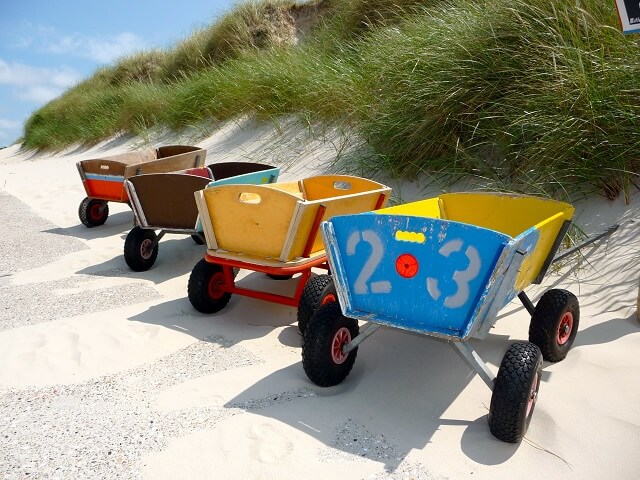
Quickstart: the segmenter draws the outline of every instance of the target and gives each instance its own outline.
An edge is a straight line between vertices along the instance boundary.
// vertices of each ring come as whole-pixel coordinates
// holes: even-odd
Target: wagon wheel
[[[323,274],[311,277],[305,285],[300,300],[297,313],[297,321],[300,332],[304,334],[304,332],[307,327],[309,320],[319,306],[331,302],[337,301],[337,293],[331,276],[326,274]]]
[[[147,271],[154,263],[158,254],[158,247],[157,236],[153,230],[145,229],[135,226],[128,234],[125,241],[124,250],[124,257],[127,264],[133,271]]]
[[[490,431],[497,438],[505,442],[514,443],[520,442],[528,428],[537,399],[540,384],[542,367],[542,353],[537,346],[529,342],[516,342],[508,349],[502,360],[494,386],[488,418]]]
[[[571,292],[560,289],[551,289],[544,293],[537,304],[531,319],[529,330],[529,341],[537,345],[541,350],[545,360],[555,362],[563,360],[568,353],[575,339],[578,329],[580,313],[578,300]]]
[[[78,214],[80,221],[86,226],[90,228],[104,224],[109,214],[109,209],[107,201],[94,199],[87,197],[79,204]]]
[[[353,366],[357,355],[357,348],[343,354],[342,347],[356,337],[359,332],[357,320],[343,316],[338,302],[331,302],[319,307],[309,321],[303,336],[302,353],[302,362],[304,370],[310,380],[319,386],[326,387],[337,385],[347,377]]]
[[[219,265],[208,262],[202,258],[193,269],[189,278],[188,285],[188,296],[189,300],[196,310],[205,313],[214,313],[219,311],[225,307],[231,298],[231,293],[223,290],[225,281],[224,276],[223,267]]]
[[[194,234],[192,235],[191,236],[192,240],[198,245],[202,245],[205,243],[200,235]]]

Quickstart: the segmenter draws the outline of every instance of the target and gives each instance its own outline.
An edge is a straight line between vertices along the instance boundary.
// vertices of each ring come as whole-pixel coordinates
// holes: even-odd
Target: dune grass
[[[314,12],[314,27],[298,43],[296,19],[305,5],[301,2],[263,1],[240,5],[214,25],[198,31],[168,51],[141,52],[104,69],[33,114],[25,126],[24,144],[31,148],[59,149],[76,142],[92,143],[122,132],[139,134],[152,127],[168,127],[177,131],[193,125],[215,125],[221,121],[248,114],[263,119],[298,116],[308,123],[346,124],[371,152],[366,165],[406,178],[429,172],[455,179],[471,175],[483,178],[494,188],[563,197],[567,189],[598,190],[611,198],[628,189],[639,173],[640,68],[634,62],[640,52],[640,37],[620,34],[614,3],[591,0],[556,2],[545,0],[426,1],[404,0],[325,0],[305,6]]]

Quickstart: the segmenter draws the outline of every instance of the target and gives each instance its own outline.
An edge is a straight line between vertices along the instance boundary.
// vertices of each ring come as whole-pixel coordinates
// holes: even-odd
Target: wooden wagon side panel
[[[265,186],[243,185],[228,185],[219,187],[207,188],[203,191],[207,212],[200,211],[201,215],[208,215],[217,246],[208,245],[208,247],[230,252],[236,252],[251,256],[271,258],[279,258],[288,233],[290,224],[299,200],[298,196],[278,189]]]
[[[157,159],[134,165],[129,165],[125,168],[124,177],[128,178],[135,175],[154,173],[163,173],[187,169],[200,167],[204,166],[206,155],[206,150],[202,149],[197,150]]]
[[[301,188],[307,201],[313,201],[322,199],[340,197],[387,188],[386,186],[375,181],[364,178],[346,175],[320,175],[301,180]]]
[[[550,199],[521,195],[488,193],[454,193],[441,195],[444,206],[444,218],[474,225],[504,233],[515,239],[528,234],[530,229],[536,229],[539,234],[539,240],[534,251],[529,254],[522,264],[516,283],[516,289],[520,291],[530,285],[538,275],[564,223],[572,218],[575,208],[567,203]]]
[[[176,173],[137,175],[126,180],[134,186],[135,196],[132,200],[132,207],[137,216],[146,220],[146,226],[167,229],[195,229],[198,213],[194,198],[194,192],[203,189],[209,181],[209,178]]]
[[[259,181],[242,182],[242,183],[259,184],[276,182],[279,169],[270,165],[250,162],[223,162],[207,165],[213,174],[213,179],[216,181],[247,175],[263,173]],[[270,178],[275,172],[276,178]]]
[[[312,246],[308,254],[311,255],[324,249],[324,242],[319,231],[313,231],[318,211],[321,206],[326,208],[321,220],[327,220],[335,216],[372,211],[378,206],[384,206],[390,194],[390,189],[379,189],[377,190],[330,198],[325,198],[302,204],[300,211],[300,218],[298,222],[296,235],[284,261],[290,261],[299,257],[303,256],[310,236],[314,235]],[[383,196],[382,202],[380,196]]]
[[[128,201],[128,197],[126,192],[123,187],[124,175],[126,166],[123,162],[116,159],[94,159],[84,160],[77,163],[77,167],[81,177],[87,196],[93,198],[122,202]]]
[[[495,268],[510,238],[497,232],[462,223],[414,216],[361,214],[335,217],[321,227],[328,244],[327,254],[334,273],[343,311],[346,315],[417,332],[458,339],[468,334],[478,308],[484,303],[493,301],[498,292],[490,288]]]

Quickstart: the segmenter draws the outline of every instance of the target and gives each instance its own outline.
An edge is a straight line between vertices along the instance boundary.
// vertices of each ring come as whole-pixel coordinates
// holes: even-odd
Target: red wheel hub
[[[92,219],[92,220],[97,221],[101,219],[103,215],[103,206],[100,204],[93,204],[89,209],[89,214]]]
[[[321,304],[324,305],[329,303],[336,302],[336,298],[335,295],[331,294],[327,294],[322,300]]]
[[[152,255],[153,251],[153,241],[149,239],[145,239],[141,244],[140,249],[140,253],[142,258],[146,260],[150,259]]]
[[[565,312],[560,321],[557,332],[557,341],[558,345],[564,345],[568,342],[572,332],[574,320],[572,312]]]
[[[335,364],[339,365],[345,362],[349,354],[342,351],[343,346],[351,341],[351,334],[348,328],[342,327],[335,333],[332,342],[331,349],[331,353],[332,359]]]
[[[224,284],[224,276],[222,272],[215,272],[211,277],[208,284],[208,293],[211,298],[216,300],[221,298],[225,293],[223,289],[221,288]]]

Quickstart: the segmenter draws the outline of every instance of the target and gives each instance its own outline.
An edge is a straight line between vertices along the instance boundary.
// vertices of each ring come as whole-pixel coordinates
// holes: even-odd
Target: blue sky
[[[128,54],[155,47],[166,48],[189,35],[194,29],[211,23],[239,2],[232,0],[112,0],[98,1],[62,0],[0,0],[0,147],[11,144],[21,136],[23,124],[30,114],[81,80],[90,76],[100,67]]]

